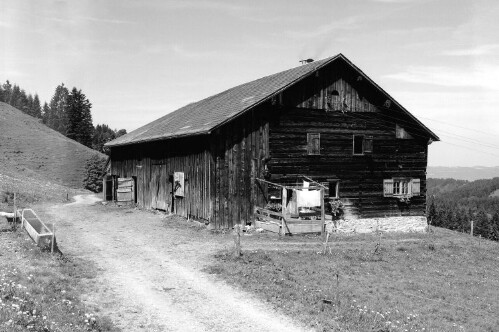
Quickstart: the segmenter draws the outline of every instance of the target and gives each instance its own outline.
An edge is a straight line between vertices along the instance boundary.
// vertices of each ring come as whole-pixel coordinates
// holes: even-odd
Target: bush
[[[102,179],[105,172],[106,159],[98,155],[94,155],[93,157],[88,160],[85,169],[85,176],[83,182],[84,188],[90,190],[94,192],[102,192]]]

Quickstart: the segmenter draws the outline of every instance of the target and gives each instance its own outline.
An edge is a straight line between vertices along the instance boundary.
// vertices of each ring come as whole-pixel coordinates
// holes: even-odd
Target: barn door
[[[117,183],[117,194],[116,198],[118,203],[123,203],[125,204],[130,203],[134,203],[135,201],[135,186],[134,179],[132,178],[118,178]]]
[[[160,164],[153,164],[151,170],[152,171],[151,178],[150,188],[152,197],[151,206],[154,209],[167,210],[169,205],[167,201],[168,193],[168,181],[166,165]]]

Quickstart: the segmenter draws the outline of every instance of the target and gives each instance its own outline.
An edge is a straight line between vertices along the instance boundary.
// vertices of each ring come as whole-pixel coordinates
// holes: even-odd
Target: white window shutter
[[[411,192],[413,196],[419,196],[420,194],[420,179],[412,179],[411,182]]]
[[[393,196],[393,179],[386,179],[384,180],[383,181],[384,193],[384,197],[385,197]]]

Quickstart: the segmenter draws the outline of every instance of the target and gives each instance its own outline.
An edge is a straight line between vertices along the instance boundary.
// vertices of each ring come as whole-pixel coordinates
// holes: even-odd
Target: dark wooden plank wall
[[[365,113],[361,116],[350,113],[334,112],[327,112],[323,110],[296,108],[282,110],[281,116],[270,123],[269,141],[271,154],[270,167],[273,180],[277,182],[289,182],[294,183],[300,174],[306,175],[319,182],[325,182],[329,179],[340,179],[340,196],[348,208],[350,214],[359,217],[377,217],[403,215],[424,215],[425,207],[425,197],[427,150],[427,138],[404,140],[395,138],[395,123],[382,119],[375,113]],[[383,180],[394,177],[421,178],[421,196],[412,198],[409,207],[399,204],[397,199],[383,197]],[[373,136],[373,152],[360,156],[353,156],[353,134]],[[307,155],[307,132],[320,133],[321,155]]]
[[[253,185],[254,179],[263,177],[264,165],[269,154],[268,141],[269,124],[265,112],[271,104],[267,103],[263,106],[254,109],[221,127],[212,134],[210,145],[212,153],[212,160],[211,164],[214,171],[214,190],[212,194],[213,199],[213,219],[217,228],[228,228],[239,223],[245,224],[251,221],[255,204],[264,205],[267,198],[267,187],[263,185]]]
[[[123,177],[137,176],[137,200],[140,207],[167,210],[171,210],[172,204],[172,184],[170,176],[176,171],[185,173],[185,197],[175,197],[174,212],[179,215],[186,217],[191,217],[202,220],[209,220],[211,215],[210,159],[211,159],[206,137],[195,137],[188,139],[179,139],[139,144],[121,147],[111,148],[111,174]]]

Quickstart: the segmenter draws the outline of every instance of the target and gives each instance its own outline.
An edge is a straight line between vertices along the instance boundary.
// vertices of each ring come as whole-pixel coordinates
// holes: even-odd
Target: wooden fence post
[[[340,305],[339,296],[339,274],[337,271],[336,276],[336,300],[335,298],[337,314],[339,314]]]
[[[325,196],[324,189],[325,188],[321,187],[320,192],[321,211],[321,235],[324,235],[325,231],[325,201],[324,203]]]
[[[16,230],[17,228],[17,214],[16,197],[17,199],[16,194],[16,192],[14,192],[14,212],[13,225],[13,229]]]
[[[233,229],[234,229],[233,233],[234,237],[235,248],[234,255],[236,258],[241,256],[241,246],[240,241],[242,225],[240,224],[236,224]]]
[[[52,233],[51,248],[51,253],[55,252],[54,251],[54,247],[55,235],[55,222],[52,227]]]
[[[282,189],[281,211],[282,215],[281,230],[281,235],[285,235],[286,233],[286,229],[287,227],[285,219],[286,210],[287,200],[287,190],[284,186]]]
[[[472,219],[471,221],[471,226],[470,235],[473,236],[473,230],[474,232],[473,227],[474,229],[474,223]]]

